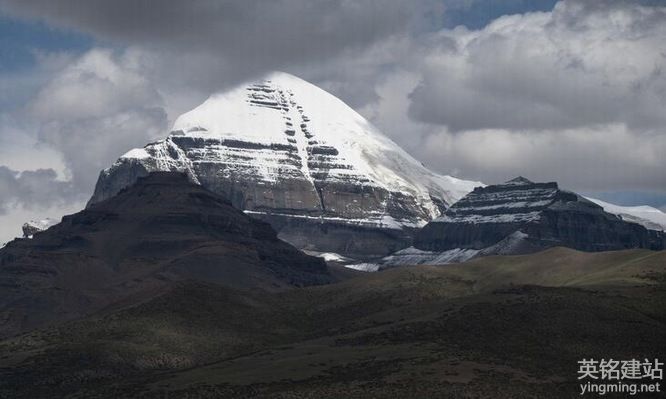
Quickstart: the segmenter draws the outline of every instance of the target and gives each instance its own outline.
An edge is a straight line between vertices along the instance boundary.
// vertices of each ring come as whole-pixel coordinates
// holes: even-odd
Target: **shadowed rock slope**
[[[266,223],[251,218],[231,206],[228,201],[198,185],[190,183],[184,174],[172,172],[157,172],[143,178],[117,195],[78,213],[64,217],[61,223],[35,235],[33,239],[16,239],[0,251],[0,336],[6,336],[58,321],[72,319],[109,306],[140,301],[158,294],[175,281],[192,280],[242,288],[258,288],[273,290],[293,285],[302,286],[329,282],[330,277],[323,261],[303,254],[278,238],[274,230]]]

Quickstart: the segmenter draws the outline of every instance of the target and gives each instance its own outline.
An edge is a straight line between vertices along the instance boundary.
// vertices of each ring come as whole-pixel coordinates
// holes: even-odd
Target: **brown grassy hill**
[[[161,398],[165,397],[378,398],[440,397],[463,398],[579,398],[576,379],[577,361],[583,358],[663,358],[666,353],[666,252],[626,251],[587,254],[559,247],[533,255],[484,258],[460,265],[405,267],[378,273],[356,275],[340,283],[275,292],[234,289],[211,283],[182,282],[151,300],[0,342],[0,397],[130,397]]]

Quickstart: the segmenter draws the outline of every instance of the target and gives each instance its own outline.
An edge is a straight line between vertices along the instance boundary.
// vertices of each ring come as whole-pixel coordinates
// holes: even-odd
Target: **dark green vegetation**
[[[534,255],[482,258],[460,265],[399,268],[372,274],[336,273],[343,281],[335,284],[270,292],[258,289],[235,290],[218,284],[180,281],[158,295],[121,308],[103,310],[91,316],[0,341],[0,397],[145,398],[216,398],[223,397],[332,398],[566,398],[580,397],[576,382],[577,361],[583,358],[666,358],[666,253],[637,250],[597,253],[584,253],[556,247]]]

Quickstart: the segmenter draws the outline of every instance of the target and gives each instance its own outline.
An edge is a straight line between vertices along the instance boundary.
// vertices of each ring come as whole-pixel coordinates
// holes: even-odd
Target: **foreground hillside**
[[[0,346],[0,397],[78,397],[82,398],[131,397],[145,398],[184,397],[192,398],[245,397],[309,398],[336,397],[494,397],[501,398],[546,397],[558,398],[579,397],[576,379],[577,361],[583,358],[661,358],[666,352],[666,253],[637,250],[588,254],[556,247],[530,256],[489,257],[458,265],[399,268],[379,273],[359,274],[336,284],[269,293],[261,290],[236,290],[213,284],[181,282],[162,295],[120,310],[104,311],[88,318],[1,341]]]

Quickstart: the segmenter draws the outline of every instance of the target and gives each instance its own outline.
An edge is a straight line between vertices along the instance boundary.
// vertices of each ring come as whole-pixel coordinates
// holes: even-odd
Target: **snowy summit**
[[[287,73],[273,73],[259,80],[243,84],[227,92],[215,94],[198,107],[180,116],[165,139],[128,152],[101,174],[91,204],[108,198],[150,171],[175,170],[186,172],[192,180],[230,199],[235,206],[269,222],[279,231],[282,238],[303,249],[347,255],[360,251],[375,255],[398,249],[401,245],[386,244],[386,234],[376,232],[390,230],[391,239],[408,243],[412,230],[437,217],[454,202],[483,183],[463,180],[431,172],[341,100],[314,85]],[[377,235],[364,242],[349,242],[342,237],[344,226],[373,230]],[[319,245],[312,236],[329,234]],[[334,245],[328,244],[332,235],[340,236]],[[313,225],[327,224],[327,232]]]

